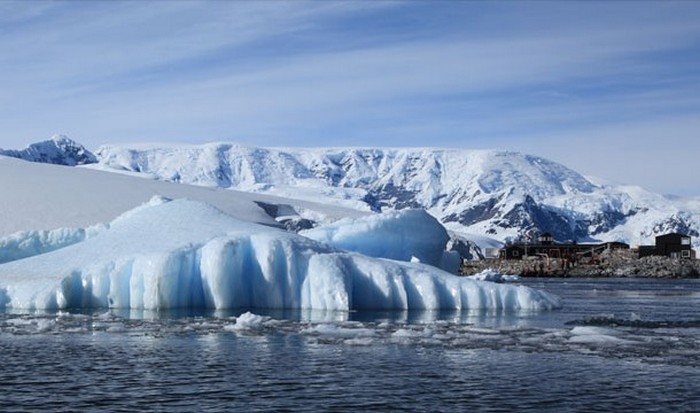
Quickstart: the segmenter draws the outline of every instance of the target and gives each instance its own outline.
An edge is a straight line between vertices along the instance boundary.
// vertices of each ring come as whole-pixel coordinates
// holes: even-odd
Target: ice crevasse
[[[521,286],[495,284],[458,277],[428,265],[371,257],[338,249],[303,236],[236,219],[204,203],[186,200],[154,199],[149,203],[123,214],[93,236],[69,246],[35,256],[0,264],[0,308],[47,310],[75,308],[124,308],[153,310],[173,308],[276,308],[334,310],[490,309],[545,310],[560,306],[558,298],[542,291]]]

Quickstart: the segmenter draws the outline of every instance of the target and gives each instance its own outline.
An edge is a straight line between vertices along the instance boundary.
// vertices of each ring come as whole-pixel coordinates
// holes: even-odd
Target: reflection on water
[[[423,324],[439,321],[448,321],[454,323],[469,323],[483,325],[508,325],[528,318],[541,316],[543,313],[526,310],[521,311],[497,309],[455,310],[419,310],[401,311],[397,310],[357,311],[344,311],[301,309],[276,309],[242,308],[226,310],[200,309],[172,309],[155,311],[149,310],[111,308],[113,309],[82,309],[78,308],[67,311],[29,311],[13,309],[0,310],[0,315],[11,316],[19,316],[27,318],[50,318],[54,317],[61,319],[72,316],[78,318],[84,317],[105,318],[111,317],[129,320],[174,320],[200,318],[222,319],[235,318],[244,313],[249,312],[281,320],[322,323],[320,322],[375,321],[397,323]]]

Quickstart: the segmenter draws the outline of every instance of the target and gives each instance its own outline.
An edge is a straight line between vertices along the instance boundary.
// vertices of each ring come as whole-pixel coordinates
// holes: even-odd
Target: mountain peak
[[[57,142],[67,141],[68,142],[75,142],[66,135],[62,134],[55,134],[51,136],[50,140]]]

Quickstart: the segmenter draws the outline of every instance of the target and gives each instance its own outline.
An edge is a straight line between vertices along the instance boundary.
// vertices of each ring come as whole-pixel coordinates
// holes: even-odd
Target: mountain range
[[[508,151],[419,148],[261,148],[225,143],[210,143],[202,145],[105,145],[92,154],[80,145],[61,136],[20,151],[0,151],[1,154],[37,161],[75,165],[117,172],[134,173],[154,179],[212,187],[250,191],[340,205],[366,211],[382,211],[422,207],[442,222],[447,229],[484,247],[521,239],[527,234],[549,231],[557,241],[591,242],[596,241],[622,241],[633,245],[654,243],[654,236],[670,232],[681,232],[692,236],[696,246],[700,228],[700,199],[672,198],[649,192],[638,186],[614,185],[584,176],[560,164],[537,156]]]

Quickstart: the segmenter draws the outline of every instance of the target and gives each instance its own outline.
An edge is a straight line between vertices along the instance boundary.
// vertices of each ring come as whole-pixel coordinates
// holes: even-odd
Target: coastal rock
[[[679,259],[660,256],[652,256],[637,258],[636,253],[630,250],[617,250],[603,253],[599,262],[591,263],[580,263],[571,268],[563,269],[553,259],[549,266],[543,261],[537,260],[489,260],[471,261],[462,267],[461,274],[470,275],[476,274],[488,268],[507,274],[516,274],[524,276],[582,277],[633,277],[656,278],[700,278],[700,260]]]

